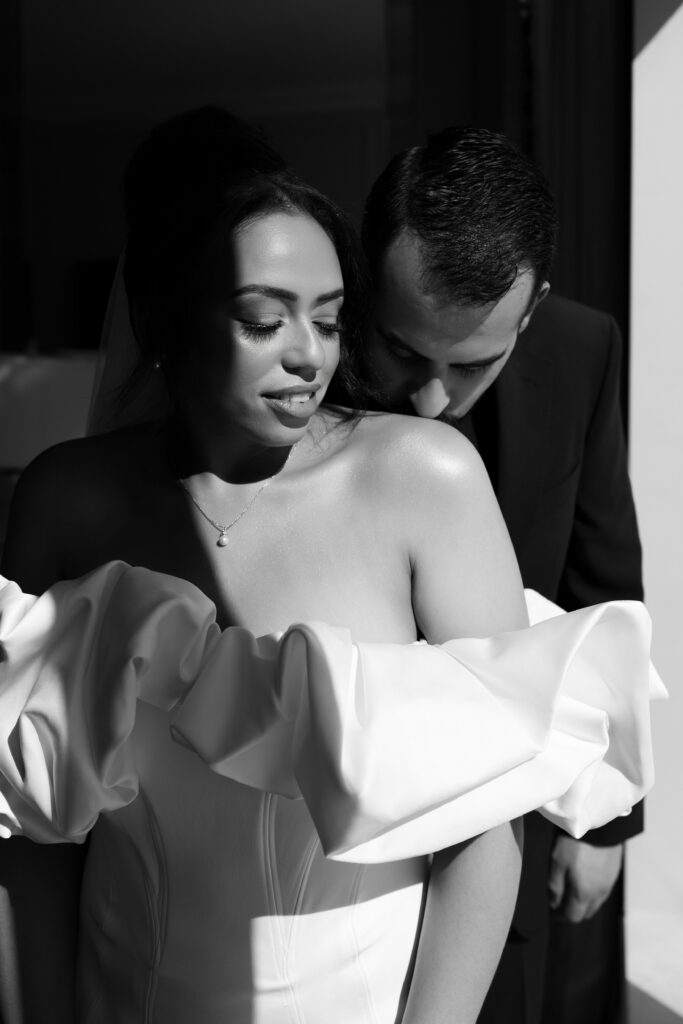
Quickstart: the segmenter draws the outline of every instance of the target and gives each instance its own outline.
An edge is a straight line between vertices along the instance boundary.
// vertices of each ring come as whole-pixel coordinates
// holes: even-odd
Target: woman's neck
[[[294,445],[270,446],[254,440],[236,428],[216,430],[208,430],[185,421],[179,415],[169,421],[168,438],[169,461],[175,477],[186,479],[191,476],[209,473],[229,483],[239,484],[252,483],[272,477],[281,471],[287,462]]]

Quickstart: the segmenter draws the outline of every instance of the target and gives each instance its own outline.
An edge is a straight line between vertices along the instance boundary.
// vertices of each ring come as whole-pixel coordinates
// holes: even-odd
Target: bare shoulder
[[[71,502],[85,491],[91,494],[115,477],[135,451],[133,439],[123,433],[104,435],[66,441],[47,449],[35,458],[22,473],[17,486],[15,500],[47,501],[55,503],[54,507]]]
[[[377,484],[392,487],[400,483],[403,489],[430,494],[445,487],[450,490],[482,480],[488,480],[480,458],[475,448],[457,429],[445,423],[397,414],[377,414],[362,418],[351,441],[357,457],[367,472]]]
[[[31,591],[38,592],[60,578],[72,547],[87,544],[89,536],[115,517],[122,500],[126,479],[131,479],[131,468],[141,456],[133,438],[122,433],[67,441],[47,449],[33,460],[21,475],[13,494],[2,561],[3,572]]]
[[[455,428],[443,423],[408,417],[387,415],[362,419],[347,447],[356,446],[353,462],[354,480],[358,481],[358,506],[367,512],[367,522],[378,547],[384,546],[402,558],[410,581],[411,603],[416,622],[429,642],[439,643],[454,636],[485,636],[526,624],[519,573],[507,531],[486,470],[474,446]]]

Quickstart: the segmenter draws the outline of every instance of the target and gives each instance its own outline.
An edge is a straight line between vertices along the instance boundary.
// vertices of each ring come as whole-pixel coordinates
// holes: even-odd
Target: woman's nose
[[[283,356],[283,364],[290,370],[306,370],[316,372],[324,365],[325,353],[322,340],[312,324],[305,323],[295,325],[288,345]]]

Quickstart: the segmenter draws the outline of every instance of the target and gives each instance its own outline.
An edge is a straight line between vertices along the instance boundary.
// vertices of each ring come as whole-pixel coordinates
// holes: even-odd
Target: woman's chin
[[[262,425],[260,430],[252,430],[252,435],[256,440],[256,436],[265,446],[280,447],[295,444],[304,436],[317,409],[307,417],[300,416],[290,416],[284,411],[276,412],[269,418],[270,422]]]

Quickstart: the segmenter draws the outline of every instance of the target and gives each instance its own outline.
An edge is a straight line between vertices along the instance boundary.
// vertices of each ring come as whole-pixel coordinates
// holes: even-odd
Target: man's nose
[[[429,418],[436,418],[448,406],[450,399],[442,378],[434,375],[426,384],[410,395],[410,400],[417,414],[422,417]]]

